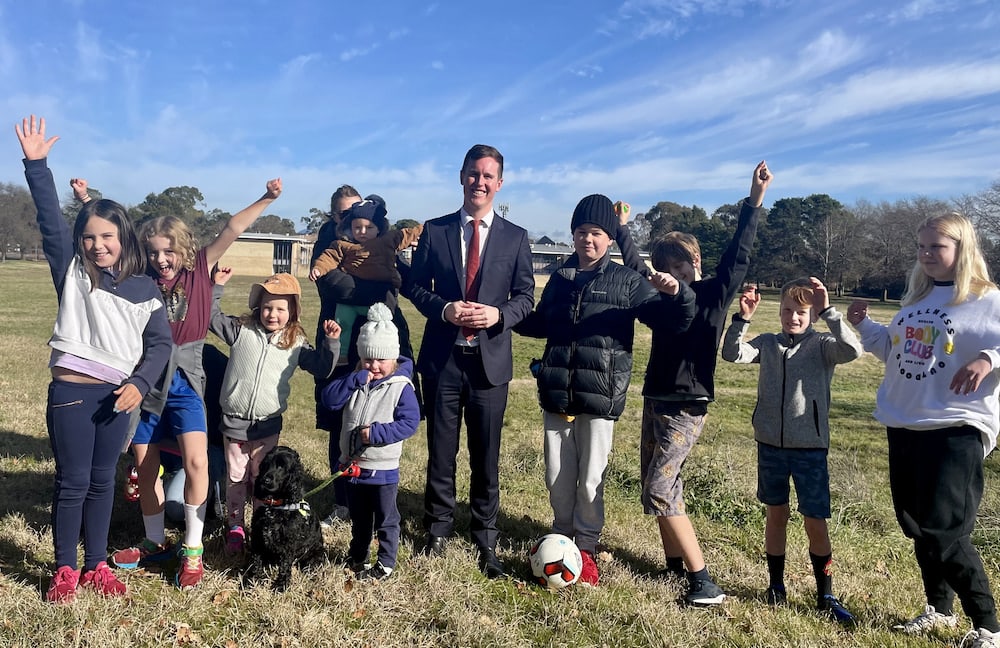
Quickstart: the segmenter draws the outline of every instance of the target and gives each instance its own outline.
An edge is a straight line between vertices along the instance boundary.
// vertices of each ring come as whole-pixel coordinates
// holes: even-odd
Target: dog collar
[[[308,517],[311,513],[311,509],[309,505],[305,500],[295,503],[285,504],[283,499],[269,498],[261,499],[263,505],[280,510],[296,510],[305,517]]]

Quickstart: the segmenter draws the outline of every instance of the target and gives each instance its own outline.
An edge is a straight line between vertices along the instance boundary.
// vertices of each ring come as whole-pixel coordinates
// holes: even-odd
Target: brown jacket
[[[396,268],[396,253],[415,244],[423,230],[423,224],[399,230],[391,230],[385,234],[361,243],[339,240],[335,241],[315,259],[313,267],[325,274],[338,268],[357,278],[382,282],[390,282],[397,290],[401,285],[401,277]]]

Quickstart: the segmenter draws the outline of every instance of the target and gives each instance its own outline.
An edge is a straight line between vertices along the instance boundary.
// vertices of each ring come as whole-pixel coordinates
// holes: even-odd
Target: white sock
[[[143,515],[143,521],[146,538],[157,544],[162,546],[166,544],[165,527],[165,513],[161,510],[158,514],[150,515]]]
[[[184,508],[185,522],[186,526],[184,543],[187,547],[192,548],[201,546],[207,507],[207,501],[199,505],[192,505],[185,503]]]

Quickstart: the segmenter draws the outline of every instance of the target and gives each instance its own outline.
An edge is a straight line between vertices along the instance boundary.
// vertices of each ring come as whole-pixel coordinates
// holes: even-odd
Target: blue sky
[[[282,176],[286,192],[270,211],[298,223],[311,207],[328,209],[330,192],[344,182],[385,197],[392,220],[432,218],[460,207],[459,167],[465,151],[475,142],[496,145],[506,157],[505,183],[497,199],[510,204],[510,218],[534,233],[567,238],[571,210],[582,196],[597,192],[628,201],[640,212],[662,199],[712,209],[745,196],[755,162],[766,158],[776,176],[766,201],[825,192],[846,203],[926,196],[946,199],[984,190],[1000,176],[1000,9],[994,1],[915,0],[910,2],[738,0],[594,0],[481,3],[389,1],[189,1],[35,0],[30,7],[0,2],[0,100],[9,125],[8,154],[0,159],[0,180],[24,183],[13,123],[31,112],[47,117],[50,134],[62,135],[49,161],[61,186],[79,174],[109,197],[130,205],[171,185],[193,185],[202,190],[207,207],[235,211],[261,194],[268,177]]]

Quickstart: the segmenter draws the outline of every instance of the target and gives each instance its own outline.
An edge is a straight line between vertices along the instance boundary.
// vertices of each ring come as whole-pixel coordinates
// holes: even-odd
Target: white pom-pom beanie
[[[367,321],[361,328],[357,342],[359,356],[363,359],[398,359],[400,352],[399,337],[397,328],[392,321],[392,313],[384,303],[374,303],[368,310]]]

